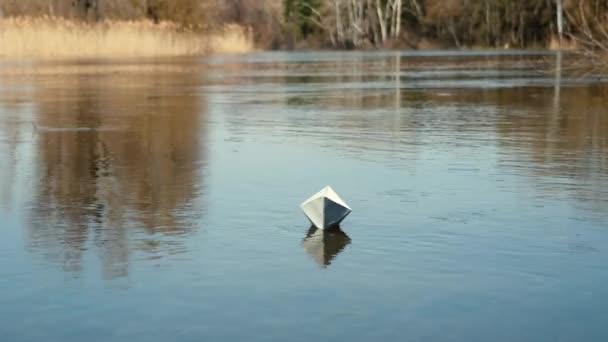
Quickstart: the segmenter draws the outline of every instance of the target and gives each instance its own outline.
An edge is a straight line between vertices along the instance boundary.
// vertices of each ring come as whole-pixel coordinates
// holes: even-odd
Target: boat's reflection
[[[311,256],[324,268],[330,265],[335,258],[351,241],[350,237],[338,227],[330,230],[324,230],[311,226],[308,231],[303,241],[303,246],[306,252]]]

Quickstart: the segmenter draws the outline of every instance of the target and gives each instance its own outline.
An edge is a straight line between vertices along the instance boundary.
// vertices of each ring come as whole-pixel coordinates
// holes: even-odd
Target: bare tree
[[[560,47],[561,48],[563,37],[563,5],[562,0],[555,0],[556,2],[556,15],[558,35]]]

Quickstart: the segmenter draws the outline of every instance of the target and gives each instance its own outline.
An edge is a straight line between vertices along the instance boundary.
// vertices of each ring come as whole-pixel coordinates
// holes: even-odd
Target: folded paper
[[[301,207],[305,214],[314,226],[320,229],[327,229],[338,226],[340,223],[352,210],[338,195],[330,186],[327,186],[302,203]]]

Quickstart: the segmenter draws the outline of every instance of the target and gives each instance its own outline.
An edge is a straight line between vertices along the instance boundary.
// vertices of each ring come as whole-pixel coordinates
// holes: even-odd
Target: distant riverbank
[[[235,24],[224,25],[221,29],[205,31],[184,27],[171,22],[155,23],[148,20],[129,21],[107,20],[93,23],[45,16],[37,18],[25,17],[0,19],[0,58],[40,58],[141,57],[156,57],[189,56],[216,54],[241,54],[256,51],[256,43],[252,29]],[[422,37],[414,42],[403,42],[381,47],[368,46],[356,48],[360,50],[389,49],[422,50],[445,49],[455,48]],[[333,48],[313,42],[302,41],[297,45],[279,48],[302,50]],[[512,49],[507,45],[500,47],[487,47],[481,46],[461,47],[457,49]],[[554,38],[547,46],[536,46],[541,49],[558,49],[559,45]],[[569,42],[561,47],[569,49],[577,46]],[[257,45],[261,51],[270,47]]]
[[[258,50],[317,50],[321,49],[358,50],[391,49],[401,50],[472,49],[565,49],[580,48],[588,53],[608,55],[608,25],[605,19],[608,12],[608,1],[541,0],[519,1],[489,0],[480,1],[452,0],[230,0],[223,1],[211,0],[15,0],[0,2],[0,36],[0,54],[18,56],[96,55],[113,56],[117,54],[153,56],[196,55],[212,53],[240,53]],[[44,18],[40,19],[17,19],[13,18]]]

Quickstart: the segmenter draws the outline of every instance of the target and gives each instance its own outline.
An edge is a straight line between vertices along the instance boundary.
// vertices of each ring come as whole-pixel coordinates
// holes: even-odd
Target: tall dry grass
[[[170,22],[165,22],[156,24],[148,21],[107,21],[91,24],[58,18],[41,17],[43,18],[10,18],[0,19],[0,57],[17,58],[27,57],[38,58],[109,57],[160,57],[200,55],[209,53],[226,54],[246,53],[254,50],[252,35],[247,29],[237,25],[231,25],[215,32],[203,33],[183,28]]]

